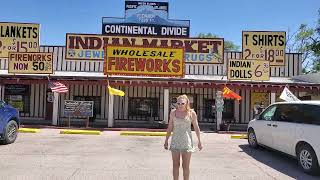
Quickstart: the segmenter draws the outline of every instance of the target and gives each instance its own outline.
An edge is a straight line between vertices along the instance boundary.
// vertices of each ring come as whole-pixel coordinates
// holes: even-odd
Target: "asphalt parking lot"
[[[90,179],[119,180],[168,180],[172,179],[171,174],[171,157],[170,152],[163,149],[164,137],[144,136],[120,136],[120,131],[105,131],[100,135],[81,135],[59,134],[59,130],[53,129],[42,129],[39,133],[32,134],[20,133],[18,139],[14,144],[6,145],[0,145],[0,179],[7,180],[41,180],[47,179],[68,180],[86,180]],[[315,177],[304,174],[299,168],[295,160],[278,153],[263,148],[256,150],[249,148],[245,139],[231,139],[228,134],[201,133],[204,149],[200,152],[194,153],[191,159],[190,173],[190,179],[195,180],[228,179],[258,179],[262,180],[275,179],[301,179],[305,180],[310,179],[319,179],[320,177]],[[182,179],[182,170],[180,172],[180,179]]]

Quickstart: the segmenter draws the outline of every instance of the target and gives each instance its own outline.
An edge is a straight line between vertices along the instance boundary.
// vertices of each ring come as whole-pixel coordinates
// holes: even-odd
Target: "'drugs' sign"
[[[231,80],[251,80],[262,81],[266,81],[270,79],[270,70],[269,63],[268,61],[260,60],[251,60],[233,59],[229,59],[228,66],[228,79]]]
[[[145,47],[119,46],[110,45],[105,48],[106,53],[104,65],[104,75],[118,75],[141,76],[147,76],[170,77],[184,77],[184,52],[183,48],[161,48]]]
[[[277,32],[278,31],[243,31],[242,34],[242,58],[245,59],[255,59],[268,61],[270,62],[270,66],[284,66],[285,64],[285,51],[286,37],[286,33],[281,31]]]

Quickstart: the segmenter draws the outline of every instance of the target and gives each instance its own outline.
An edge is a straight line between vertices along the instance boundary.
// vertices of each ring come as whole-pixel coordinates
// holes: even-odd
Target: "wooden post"
[[[70,116],[68,116],[68,125],[70,128]]]
[[[86,127],[87,129],[89,126],[89,116],[87,116]]]

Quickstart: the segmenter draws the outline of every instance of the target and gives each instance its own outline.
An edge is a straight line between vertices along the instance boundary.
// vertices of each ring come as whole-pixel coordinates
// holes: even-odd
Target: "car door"
[[[276,105],[271,105],[273,106],[268,107],[261,115],[257,117],[254,127],[254,128],[258,143],[267,146],[272,147],[273,143],[272,132],[272,120],[277,107]]]
[[[4,110],[4,105],[5,105],[3,101],[0,101],[0,134],[3,133],[4,123],[5,123],[4,120],[4,113],[5,115]]]
[[[300,109],[298,104],[280,104],[277,109],[272,123],[272,130],[273,144],[272,148],[291,155],[295,155],[294,152],[295,148],[294,148],[296,140],[296,130],[297,124],[296,122],[303,113],[304,112]]]

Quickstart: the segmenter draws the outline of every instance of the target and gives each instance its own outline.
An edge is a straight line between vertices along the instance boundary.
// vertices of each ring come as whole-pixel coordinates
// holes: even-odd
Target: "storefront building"
[[[308,93],[319,92],[320,83],[303,81],[295,78],[302,74],[302,54],[292,53],[283,54],[284,59],[282,65],[269,66],[268,80],[231,80],[228,76],[228,63],[230,59],[244,59],[243,52],[223,52],[223,39],[216,38],[208,39],[189,39],[189,22],[181,22],[176,35],[163,34],[156,37],[147,36],[143,33],[134,35],[127,30],[123,30],[122,34],[116,31],[115,21],[110,22],[109,18],[103,18],[102,35],[67,34],[66,46],[41,46],[38,52],[47,53],[53,53],[52,63],[53,67],[53,74],[33,74],[9,73],[9,58],[1,58],[0,65],[0,99],[4,100],[18,108],[23,122],[42,124],[66,125],[68,118],[64,113],[64,100],[94,101],[94,116],[90,118],[92,125],[104,127],[158,127],[160,122],[167,122],[170,109],[174,108],[175,98],[181,94],[187,94],[191,101],[192,106],[198,114],[198,120],[201,126],[215,127],[216,118],[214,109],[216,93],[226,86],[241,96],[243,100],[225,99],[224,104],[223,119],[233,124],[244,127],[254,117],[255,105],[259,103],[266,106],[274,102],[280,101],[279,97],[284,87],[288,87],[296,96],[301,98]],[[103,59],[103,46],[98,39],[103,39],[103,44],[137,44],[147,42],[150,47],[156,39],[162,48],[164,44],[170,46],[171,39],[171,46],[182,46],[186,52],[183,77],[120,75],[105,75],[105,63]],[[48,86],[48,78],[63,83],[69,88],[69,92],[59,94],[59,100],[53,98],[53,94]],[[215,62],[205,61],[206,56],[200,57],[211,52],[198,52],[194,54],[188,52],[187,46],[197,43],[198,50],[212,49],[212,53],[221,54]],[[124,97],[109,95],[107,87],[107,79],[111,86],[126,92]],[[71,121],[78,122],[84,121],[83,117],[73,117]],[[130,37],[128,43],[123,36]],[[137,1],[127,1],[133,3]],[[58,103],[55,107],[54,103]]]

